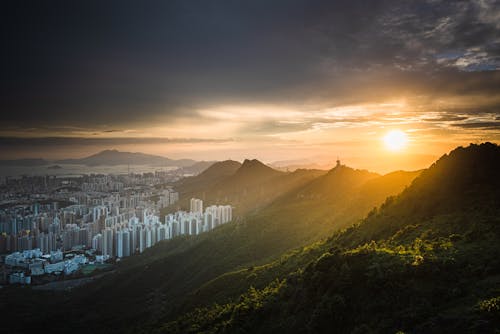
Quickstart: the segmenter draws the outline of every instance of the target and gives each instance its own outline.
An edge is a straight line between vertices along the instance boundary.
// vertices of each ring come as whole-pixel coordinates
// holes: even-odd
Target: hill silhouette
[[[235,178],[240,182],[253,182],[256,178],[258,179],[265,180],[282,174],[282,172],[276,170],[268,166],[256,159],[248,160],[250,159],[245,159],[243,163],[233,176]]]
[[[110,165],[108,166],[119,165],[125,165],[129,164],[134,165],[149,165],[168,166],[185,167],[194,165],[196,162],[195,160],[185,159],[175,160],[160,156],[141,153],[123,152],[114,149],[112,150],[105,150],[84,158],[76,159],[65,159],[56,161],[56,163],[65,164],[81,164],[89,166]]]
[[[189,198],[196,196],[198,189],[210,189],[222,180],[234,174],[241,165],[238,161],[227,160],[214,163],[198,175],[182,179],[174,186],[179,192],[181,197],[185,198]]]
[[[251,160],[247,159],[242,164],[231,160],[216,163],[199,175],[181,180],[175,186],[181,196],[180,207],[187,208],[189,199],[195,197],[204,200],[205,204],[219,204],[230,203],[234,208],[237,215],[241,216],[253,211],[261,209],[283,194],[312,180],[326,172],[314,170],[298,170],[292,173],[278,171],[255,159]],[[164,213],[179,208],[179,205],[174,208],[166,209]]]
[[[388,198],[384,204],[371,212],[360,224],[336,233],[324,242],[311,245],[282,256],[281,260],[246,272],[236,271],[210,284],[234,291],[232,295],[225,293],[226,302],[198,309],[181,316],[175,321],[155,325],[156,332],[183,333],[197,332],[260,333],[284,332],[289,333],[328,333],[334,328],[338,333],[440,333],[447,332],[494,333],[500,326],[500,297],[498,287],[500,272],[500,206],[499,179],[496,175],[500,167],[500,149],[496,144],[487,143],[457,149],[444,156],[419,176],[400,195]],[[251,285],[243,283],[242,277],[253,277]],[[211,294],[202,290],[205,299]]]

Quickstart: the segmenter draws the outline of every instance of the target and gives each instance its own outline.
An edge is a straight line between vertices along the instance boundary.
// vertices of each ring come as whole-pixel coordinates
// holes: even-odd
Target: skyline
[[[455,147],[486,141],[500,143],[500,1],[408,1],[375,1],[365,4],[342,1],[290,1],[239,3],[220,1],[210,3],[193,1],[109,2],[89,1],[82,3],[55,1],[50,3],[9,3],[3,12],[1,26],[7,38],[2,60],[1,97],[0,159],[36,157],[52,159],[82,157],[107,149],[148,153],[179,159],[216,160],[256,158],[266,162],[297,160],[332,164],[337,156],[353,167],[383,172],[399,169],[418,169],[427,167],[435,160]],[[403,131],[408,138],[406,148],[391,152],[384,143],[384,137],[393,130]]]

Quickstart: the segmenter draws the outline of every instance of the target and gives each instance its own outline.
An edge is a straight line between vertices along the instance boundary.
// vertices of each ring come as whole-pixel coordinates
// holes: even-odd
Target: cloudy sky
[[[500,142],[500,1],[489,0],[463,1],[418,0],[412,1],[315,1],[308,0],[268,1],[12,1],[2,3],[0,22],[2,36],[0,109],[0,158],[39,157],[49,158],[80,157],[108,148],[151,153],[177,158],[191,158],[208,160],[258,158],[267,161],[307,161],[325,164],[333,162],[339,154],[347,164],[381,171],[424,167],[434,159],[456,146],[481,141]],[[390,152],[381,140],[387,132],[398,129],[408,136],[408,145],[402,151]]]

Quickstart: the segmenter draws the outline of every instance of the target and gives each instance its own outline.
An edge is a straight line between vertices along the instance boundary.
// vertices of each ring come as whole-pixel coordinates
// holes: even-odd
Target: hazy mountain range
[[[75,164],[92,166],[134,165],[175,166],[180,167],[189,167],[201,162],[191,159],[171,159],[167,157],[136,152],[124,152],[113,149],[101,151],[95,154],[82,158],[74,158],[54,160],[39,158],[32,158],[0,160],[0,166],[41,166],[53,164]],[[271,167],[278,170],[317,169],[327,170],[332,167],[329,165],[322,165],[300,160],[291,160],[289,161],[281,161],[270,164]],[[213,161],[210,162],[202,161],[208,168]]]
[[[80,159],[70,159],[58,160],[57,163],[66,164],[81,164],[89,166],[110,165],[110,166],[117,165],[137,164],[146,165],[171,166],[184,167],[193,165],[198,161],[187,159],[175,160],[160,156],[141,153],[121,152],[117,150],[105,150],[96,154]]]
[[[0,160],[0,166],[41,166],[53,164],[74,164],[90,166],[97,166],[136,165],[151,165],[161,167],[192,167],[198,164],[198,166],[194,169],[198,171],[202,167],[206,168],[214,162],[197,161],[190,159],[181,159],[177,160],[155,155],[133,152],[123,152],[116,150],[105,150],[84,158],[71,159],[50,160],[39,158],[4,160]]]

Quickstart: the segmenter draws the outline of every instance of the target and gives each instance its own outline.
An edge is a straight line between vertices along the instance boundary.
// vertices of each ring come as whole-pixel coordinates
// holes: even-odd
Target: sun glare
[[[384,136],[383,140],[385,144],[386,148],[392,151],[398,151],[402,149],[407,146],[408,139],[407,135],[403,131],[397,130],[393,130],[389,132]]]

